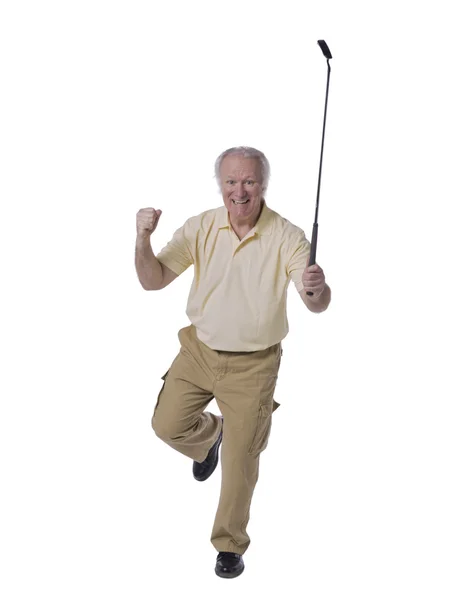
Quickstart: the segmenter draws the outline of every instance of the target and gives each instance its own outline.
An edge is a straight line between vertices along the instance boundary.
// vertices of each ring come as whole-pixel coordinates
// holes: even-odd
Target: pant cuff
[[[234,544],[230,543],[226,544],[222,544],[218,546],[213,545],[217,552],[230,552],[238,554],[243,556],[248,548],[248,545],[244,547],[239,547]]]

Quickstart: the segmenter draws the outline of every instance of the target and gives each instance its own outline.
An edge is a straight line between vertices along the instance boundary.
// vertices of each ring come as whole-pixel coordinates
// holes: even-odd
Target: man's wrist
[[[150,234],[144,234],[138,233],[137,236],[136,241],[136,245],[140,247],[148,246],[150,242]]]

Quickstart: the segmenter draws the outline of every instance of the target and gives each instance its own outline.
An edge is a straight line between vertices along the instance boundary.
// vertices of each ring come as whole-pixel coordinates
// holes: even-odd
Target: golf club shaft
[[[321,181],[322,165],[324,145],[328,98],[330,75],[331,70],[329,62],[329,58],[327,58],[328,69],[326,91],[324,115],[323,124],[319,171],[315,217],[313,228],[309,266],[316,264],[316,253],[318,234],[318,220],[319,202]],[[313,296],[313,292],[308,291],[306,295]]]

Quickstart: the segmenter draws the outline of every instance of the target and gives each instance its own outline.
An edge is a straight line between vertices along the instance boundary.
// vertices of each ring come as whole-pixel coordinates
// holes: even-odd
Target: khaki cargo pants
[[[258,478],[260,454],[267,446],[271,428],[272,412],[280,406],[273,398],[281,360],[282,350],[281,343],[261,351],[249,352],[217,351],[209,348],[197,338],[195,326],[191,325],[180,330],[178,334],[181,348],[170,368],[162,378],[164,382],[158,397],[152,420],[152,426],[157,436],[177,451],[198,462],[204,461],[210,449],[219,436],[221,424],[220,417],[204,410],[214,397],[224,418],[221,454],[222,477],[220,497],[212,532],[211,541],[216,550],[244,554],[251,542],[246,530],[249,519],[251,499]]]

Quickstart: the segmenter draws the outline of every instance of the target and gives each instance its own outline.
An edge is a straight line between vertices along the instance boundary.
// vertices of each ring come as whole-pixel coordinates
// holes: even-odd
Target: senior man
[[[136,269],[141,284],[145,290],[162,290],[194,263],[194,276],[186,311],[192,325],[179,330],[180,351],[163,377],[163,384],[153,413],[152,426],[157,436],[170,446],[193,460],[193,475],[198,482],[207,480],[216,468],[221,444],[222,481],[219,502],[210,540],[217,552],[215,571],[219,577],[236,578],[244,569],[243,555],[250,544],[247,528],[252,497],[258,479],[260,454],[267,447],[273,412],[280,405],[273,399],[282,353],[281,342],[288,333],[286,306],[287,287],[292,280],[308,310],[318,313],[327,309],[332,294],[319,265],[308,266],[310,245],[302,230],[268,207],[265,198],[270,172],[269,164],[264,154],[254,148],[238,147],[224,151],[215,162],[215,173],[222,193],[224,206],[211,209],[188,219],[155,258],[150,239],[157,226],[162,211],[151,208],[141,209],[137,214]],[[204,411],[214,397],[223,416]]]

